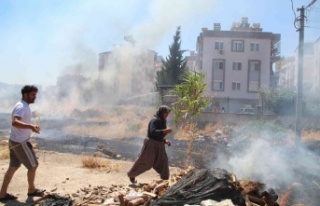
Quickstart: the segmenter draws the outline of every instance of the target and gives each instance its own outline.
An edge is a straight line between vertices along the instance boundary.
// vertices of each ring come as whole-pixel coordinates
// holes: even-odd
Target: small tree
[[[259,91],[260,98],[262,103],[262,110],[265,111],[267,110],[272,111],[277,114],[292,114],[295,110],[295,98],[296,94],[293,91],[285,89],[265,89],[261,88]]]
[[[156,86],[159,91],[159,86],[164,85],[171,85],[173,86],[178,84],[181,83],[180,77],[186,69],[186,58],[183,57],[184,50],[181,50],[181,44],[180,27],[178,27],[174,37],[173,38],[173,42],[171,46],[169,46],[169,51],[170,53],[166,60],[162,60],[162,65],[161,70],[157,72],[156,81]]]
[[[188,135],[187,139],[188,139],[189,143],[187,157],[186,166],[190,166],[190,159],[193,148],[193,144],[196,136],[197,128],[197,122],[196,118],[205,108],[209,106],[210,103],[208,98],[204,94],[206,88],[206,84],[204,81],[205,76],[203,73],[199,73],[195,71],[186,70],[183,75],[181,79],[182,83],[174,87],[174,92],[177,97],[177,101],[173,105],[173,111],[175,115],[174,121],[176,125],[179,124],[187,131]]]
[[[319,91],[309,90],[304,92],[304,96],[303,100],[305,107],[305,114],[308,115],[318,117],[320,116],[320,96],[318,92]]]

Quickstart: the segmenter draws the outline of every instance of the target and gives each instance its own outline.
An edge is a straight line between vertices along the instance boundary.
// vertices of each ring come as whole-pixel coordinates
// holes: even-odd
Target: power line
[[[307,5],[306,10],[307,8],[312,6],[317,0],[312,0],[312,2],[310,2],[308,6]]]
[[[308,8],[309,11],[320,11],[320,8]]]
[[[293,0],[291,0],[291,7],[294,14],[294,18],[295,16],[294,20],[293,24],[294,22],[294,26],[298,31],[298,26],[297,28],[296,23],[298,21],[295,10],[294,9]]]
[[[314,27],[310,26],[306,26],[304,27],[315,29],[320,29],[320,27]]]
[[[312,0],[305,9],[306,9],[306,14],[307,12],[305,19],[307,24],[310,25],[310,23],[318,23],[320,22],[319,19],[308,18],[311,16],[311,12],[314,12],[315,11],[313,7],[312,9],[311,6],[318,0]],[[307,26],[310,28],[317,28],[315,27]],[[320,13],[320,10],[319,11]]]
[[[294,9],[293,0],[291,0],[291,7],[294,14],[296,20],[296,13]]]
[[[312,19],[308,18],[307,21],[308,22],[320,22],[320,19]]]

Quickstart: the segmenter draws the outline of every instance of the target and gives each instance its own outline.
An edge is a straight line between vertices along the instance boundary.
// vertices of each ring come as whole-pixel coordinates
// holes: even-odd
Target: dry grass
[[[190,166],[190,163],[191,155],[193,151],[193,146],[196,135],[198,131],[195,123],[186,123],[181,125],[176,132],[175,137],[177,139],[184,140],[188,141],[188,145],[187,154],[185,165],[186,167]]]
[[[190,137],[196,134],[194,134],[196,127],[195,129],[195,125],[185,124],[183,125],[177,129],[174,137],[177,139],[182,140],[188,140],[193,139]],[[210,137],[214,138],[214,133],[219,130],[224,130],[224,128],[219,124],[209,123],[202,129],[197,129],[196,133],[198,134],[212,136]]]
[[[0,131],[0,159],[2,160],[9,159],[10,153],[9,154],[8,144],[8,140],[9,132],[6,132]]]
[[[8,142],[7,140],[3,140],[1,141],[0,142],[0,158],[1,160],[8,159],[9,159],[10,154],[9,151],[8,146]]]
[[[83,156],[81,157],[82,165],[84,168],[95,169],[105,170],[109,172],[113,171],[114,172],[119,172],[120,170],[120,166],[117,164],[111,164],[110,161],[108,161],[102,158],[89,156]]]
[[[203,132],[205,134],[211,134],[211,133],[216,131],[219,130],[220,126],[221,128],[221,125],[216,123],[217,124],[212,123],[208,123],[210,124],[207,124],[203,130],[200,131]]]
[[[63,129],[65,131],[73,134],[85,136],[92,136],[104,139],[105,138],[119,138],[137,136],[146,136],[146,129],[149,121],[156,109],[148,108],[143,108],[135,106],[116,106],[111,108],[107,111],[101,111],[101,117],[97,118],[87,119],[88,121],[103,122],[109,123],[105,125],[72,125]]]
[[[174,138],[180,140],[189,140],[193,138],[193,134],[191,130],[192,129],[190,125],[188,124],[184,124],[182,125],[178,128],[177,129],[174,135]]]
[[[8,147],[6,146],[7,147],[1,146],[0,147],[0,159],[2,160],[9,159],[10,154],[9,151]]]
[[[320,131],[303,131],[301,137],[302,135],[302,141],[306,141],[304,142],[311,141],[320,141]]]

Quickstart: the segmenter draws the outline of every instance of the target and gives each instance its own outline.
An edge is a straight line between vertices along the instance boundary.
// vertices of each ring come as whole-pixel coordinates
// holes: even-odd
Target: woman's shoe
[[[129,177],[129,178],[131,182],[132,183],[136,183],[137,182],[135,178],[136,177]]]

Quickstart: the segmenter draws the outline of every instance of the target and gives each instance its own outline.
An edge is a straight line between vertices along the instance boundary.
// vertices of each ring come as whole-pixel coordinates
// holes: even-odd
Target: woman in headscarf
[[[161,105],[154,116],[150,121],[148,127],[147,137],[144,141],[142,149],[138,157],[133,166],[127,174],[131,182],[135,184],[136,180],[135,177],[152,168],[159,174],[161,179],[165,180],[169,180],[169,171],[168,158],[165,149],[165,143],[169,146],[172,145],[170,141],[163,138],[173,130],[171,128],[167,128],[166,122],[166,118],[167,118],[171,110],[167,105]]]

